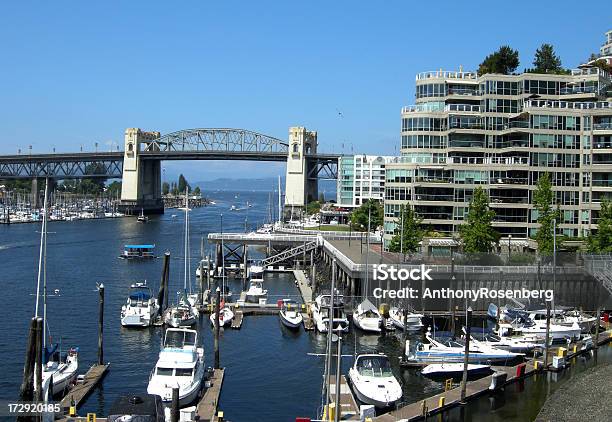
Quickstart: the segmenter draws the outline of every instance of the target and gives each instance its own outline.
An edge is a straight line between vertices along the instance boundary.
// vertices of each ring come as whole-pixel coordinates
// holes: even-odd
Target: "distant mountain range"
[[[208,181],[199,181],[194,184],[204,191],[217,190],[240,191],[263,191],[268,192],[272,190],[276,190],[278,185],[278,179],[273,177],[267,178],[239,178],[235,179],[229,178],[220,178]],[[319,182],[319,191],[326,193],[326,199],[330,199],[335,196],[336,188],[336,182],[332,180],[323,180]],[[281,186],[284,192],[285,186],[285,179],[281,177]]]

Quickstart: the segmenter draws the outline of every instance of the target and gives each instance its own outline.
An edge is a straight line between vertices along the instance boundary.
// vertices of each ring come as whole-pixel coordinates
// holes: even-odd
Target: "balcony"
[[[414,200],[419,201],[448,201],[453,202],[454,200],[454,195],[452,194],[415,194],[414,199]]]
[[[491,184],[502,185],[527,185],[528,183],[528,178],[526,177],[523,178],[519,177],[510,177],[498,178],[492,177],[491,180]]]
[[[435,183],[453,183],[455,178],[451,177],[429,176],[418,176],[414,178],[415,183],[416,182]]]
[[[529,200],[527,196],[522,197],[518,197],[496,196],[492,195],[491,194],[490,199],[491,204],[528,204]]]
[[[477,80],[477,72],[467,72],[447,71],[436,71],[422,72],[416,75],[416,81],[423,80],[439,78],[448,79],[471,80]]]
[[[482,95],[482,92],[476,89],[466,88],[450,88],[449,86],[448,91],[448,95],[470,96],[477,96]]]
[[[573,87],[568,87],[560,89],[560,94],[563,95],[584,94],[593,94],[597,92],[597,88],[594,86],[586,86],[584,87],[577,86]]]
[[[596,75],[600,75],[604,77],[610,77],[609,73],[597,67],[592,67],[590,68],[586,68],[574,69],[573,68],[571,72],[572,76],[579,76]]]
[[[605,122],[601,123],[594,123],[593,126],[593,130],[612,130],[612,122]]]
[[[529,165],[529,157],[450,157],[446,160],[448,164],[483,165]]]
[[[481,107],[479,105],[463,104],[448,104],[444,107],[444,111],[472,112],[476,113],[481,111]]]
[[[612,102],[605,101],[591,102],[572,102],[568,101],[546,100],[527,100],[524,104],[524,108],[542,108],[565,109],[585,110],[586,109],[612,109]]]
[[[449,129],[484,129],[484,123],[480,122],[470,122],[452,121],[449,126]]]

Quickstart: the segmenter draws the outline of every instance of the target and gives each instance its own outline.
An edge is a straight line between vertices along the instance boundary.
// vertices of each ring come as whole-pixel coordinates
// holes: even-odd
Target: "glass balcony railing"
[[[568,101],[546,100],[527,100],[524,104],[524,108],[543,108],[566,109],[612,109],[612,102],[607,101],[591,102],[574,102]]]
[[[464,104],[447,104],[444,109],[444,111],[449,111],[470,112],[480,112],[482,108],[478,105]]]
[[[529,157],[448,157],[447,162],[449,164],[484,165],[529,165]]]
[[[578,87],[567,87],[560,89],[560,94],[562,95],[583,94],[587,94],[596,93],[597,91],[597,87],[593,86],[588,86],[582,87],[576,86]]]
[[[612,122],[603,122],[601,123],[594,123],[593,125],[593,129],[596,130],[612,130]]]
[[[449,79],[464,79],[473,80],[477,79],[477,72],[470,72],[446,71],[440,70],[438,71],[431,71],[418,73],[416,76],[416,81],[422,80],[438,78]]]
[[[472,96],[477,96],[482,95],[482,92],[476,89],[466,88],[448,88],[448,95]]]
[[[417,201],[454,201],[454,195],[450,194],[451,195],[446,195],[426,194],[415,194],[414,199]]]
[[[480,122],[470,122],[452,121],[449,125],[450,130],[451,129],[484,129],[484,123]]]

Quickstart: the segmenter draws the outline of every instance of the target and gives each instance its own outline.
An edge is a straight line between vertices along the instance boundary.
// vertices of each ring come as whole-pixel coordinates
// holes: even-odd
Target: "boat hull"
[[[282,313],[280,311],[279,316],[280,320],[283,325],[288,328],[294,329],[298,329],[301,325],[304,319],[300,316],[295,318],[289,318]]]
[[[360,402],[365,404],[372,405],[379,409],[387,409],[394,408],[401,399],[403,397],[399,396],[397,399],[389,400],[390,401],[375,398],[365,393],[359,389],[359,382],[354,379],[351,375],[351,371],[349,371],[348,379],[352,386],[352,389],[355,395]]]

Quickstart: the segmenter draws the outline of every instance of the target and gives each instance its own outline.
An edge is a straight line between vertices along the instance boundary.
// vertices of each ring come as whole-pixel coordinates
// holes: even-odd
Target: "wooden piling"
[[[103,338],[104,316],[104,286],[102,282],[98,287],[99,295],[99,311],[98,334],[98,365],[104,365],[103,342]]]
[[[35,379],[35,395],[34,400],[39,402],[43,400],[42,381],[42,365],[43,367],[42,356],[43,352],[42,348],[44,331],[43,322],[42,318],[38,317],[36,320],[35,335],[36,335],[35,348],[35,370],[36,374]]]
[[[163,264],[159,290],[158,295],[158,301],[159,309],[158,313],[161,317],[167,305],[166,299],[167,295],[166,290],[167,292],[167,274],[169,267],[169,263],[170,253],[165,251]]]
[[[464,363],[463,374],[462,378],[461,389],[461,403],[465,403],[468,371],[469,357],[470,329],[471,324],[472,310],[470,306],[466,310],[466,336],[465,340]]]
[[[214,344],[214,369],[220,369],[220,357],[219,344],[220,322],[220,311],[221,291],[219,287],[217,287],[216,292],[216,301],[215,305],[216,313],[215,319],[216,319],[215,323]]]
[[[171,414],[171,422],[179,422],[179,388],[175,386],[172,390]]]
[[[36,318],[32,318],[30,322],[27,345],[25,356],[24,369],[22,384],[20,390],[19,400],[23,402],[28,402],[33,401],[33,391],[34,387],[33,382],[33,377],[35,360],[36,336]]]

